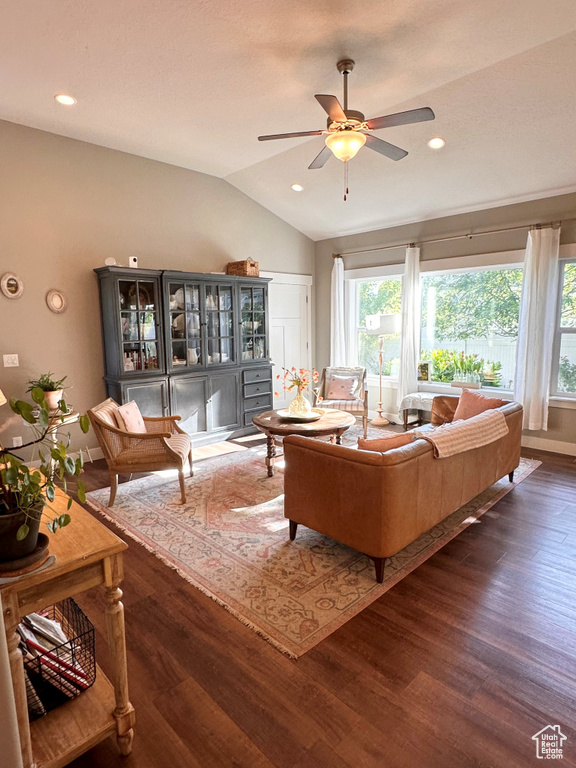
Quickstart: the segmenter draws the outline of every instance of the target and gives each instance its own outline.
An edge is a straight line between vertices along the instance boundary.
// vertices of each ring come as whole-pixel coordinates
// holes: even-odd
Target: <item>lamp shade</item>
[[[366,142],[366,136],[362,133],[350,130],[341,130],[329,134],[324,142],[328,146],[336,157],[345,163],[355,156],[359,150]]]
[[[0,406],[6,404],[7,400],[2,391],[0,389]]]
[[[401,314],[374,314],[366,316],[366,332],[371,335],[387,335],[401,333]]]

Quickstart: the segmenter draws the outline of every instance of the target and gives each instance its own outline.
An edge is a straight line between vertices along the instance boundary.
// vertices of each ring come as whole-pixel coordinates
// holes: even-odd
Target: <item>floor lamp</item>
[[[390,423],[388,419],[382,415],[383,411],[382,404],[382,378],[383,356],[384,336],[400,333],[401,329],[401,314],[375,314],[366,316],[366,330],[369,335],[378,335],[378,345],[379,383],[379,399],[377,411],[377,416],[371,420],[371,424],[375,426],[384,426]]]

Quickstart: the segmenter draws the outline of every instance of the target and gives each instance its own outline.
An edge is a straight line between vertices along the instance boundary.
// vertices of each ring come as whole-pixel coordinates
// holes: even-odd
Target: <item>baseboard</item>
[[[84,462],[92,462],[104,458],[104,455],[100,447],[92,447],[90,448],[86,447],[81,449],[84,458]],[[37,459],[30,462],[26,462],[27,465],[37,468],[39,467],[41,462]],[[69,455],[73,458],[76,458],[79,454],[79,450],[69,451]]]
[[[526,436],[522,436],[521,445],[524,447],[572,456],[576,456],[576,443],[572,443],[536,437]]]

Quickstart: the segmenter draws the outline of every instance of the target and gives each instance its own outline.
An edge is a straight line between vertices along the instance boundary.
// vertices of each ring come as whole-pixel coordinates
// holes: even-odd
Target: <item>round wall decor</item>
[[[5,296],[10,299],[16,299],[20,298],[23,292],[24,288],[22,280],[16,275],[12,273],[5,273],[0,280],[0,289]]]
[[[61,313],[65,311],[67,307],[67,302],[65,297],[63,293],[58,290],[53,289],[48,291],[46,295],[46,301],[47,305],[52,312],[57,313]]]

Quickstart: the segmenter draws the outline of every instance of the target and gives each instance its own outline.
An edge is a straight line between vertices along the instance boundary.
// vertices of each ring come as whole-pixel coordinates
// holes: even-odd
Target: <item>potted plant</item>
[[[49,410],[56,411],[62,398],[64,387],[62,386],[67,377],[65,376],[60,379],[51,378],[55,375],[49,372],[40,376],[38,380],[29,380],[27,392],[32,393],[34,389],[42,390]]]
[[[58,428],[69,411],[64,401],[58,401],[56,409],[51,409],[46,399],[44,390],[39,387],[30,389],[33,403],[11,397],[9,404],[13,412],[30,424],[34,433],[34,438],[17,449],[0,447],[0,562],[13,561],[32,555],[36,550],[40,524],[42,516],[48,516],[47,526],[52,533],[71,522],[68,512],[50,517],[51,505],[54,500],[57,482],[67,491],[67,477],[79,476],[83,470],[82,454],[75,461],[67,452],[69,445],[69,435],[62,435]],[[39,470],[26,466],[21,457],[21,450],[38,445],[40,462]],[[84,433],[89,430],[89,418],[85,414],[80,417],[80,427]],[[77,485],[77,494],[80,501],[85,502],[85,488],[79,479]],[[73,502],[71,498],[68,503],[68,510]]]

